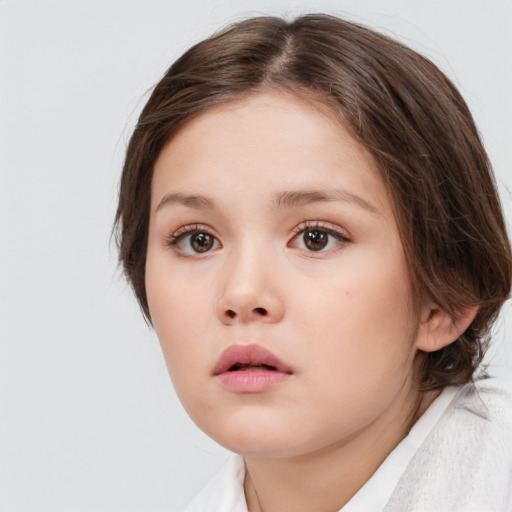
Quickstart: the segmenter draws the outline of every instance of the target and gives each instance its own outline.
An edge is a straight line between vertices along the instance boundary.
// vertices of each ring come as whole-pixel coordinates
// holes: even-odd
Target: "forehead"
[[[314,190],[340,187],[354,194],[369,196],[379,209],[390,210],[388,196],[373,158],[367,149],[351,137],[347,130],[325,105],[284,92],[265,92],[214,107],[188,122],[164,147],[155,164],[152,186],[152,208],[165,193],[176,192],[190,194],[199,192],[238,197],[275,194],[284,191],[302,189]]]

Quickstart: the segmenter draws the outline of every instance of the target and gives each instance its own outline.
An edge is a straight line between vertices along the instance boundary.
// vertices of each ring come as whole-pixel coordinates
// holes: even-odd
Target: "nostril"
[[[268,310],[262,307],[257,307],[259,308],[253,308],[251,313],[257,315],[255,316],[265,317],[269,315],[269,314]],[[230,309],[226,309],[224,313],[225,317],[226,317],[232,320],[236,318],[239,314],[234,310]],[[242,317],[246,316],[245,315],[242,310],[240,313],[241,313]]]

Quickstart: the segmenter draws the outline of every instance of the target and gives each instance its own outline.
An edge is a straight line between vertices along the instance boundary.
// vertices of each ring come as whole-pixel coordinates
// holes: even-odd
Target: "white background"
[[[122,511],[177,511],[224,461],[227,454],[198,430],[183,412],[172,389],[155,336],[144,323],[132,296],[116,269],[116,251],[109,239],[116,204],[117,186],[125,145],[147,93],[175,58],[193,44],[229,21],[260,13],[293,15],[314,11],[324,11],[345,16],[392,34],[430,57],[457,83],[473,112],[495,167],[510,223],[512,216],[511,173],[512,113],[512,0],[363,0],[299,1],[30,0],[0,0],[0,509],[5,512]],[[496,338],[498,342],[490,359],[494,372],[503,378],[512,371],[512,351],[509,334],[512,316],[509,303]]]

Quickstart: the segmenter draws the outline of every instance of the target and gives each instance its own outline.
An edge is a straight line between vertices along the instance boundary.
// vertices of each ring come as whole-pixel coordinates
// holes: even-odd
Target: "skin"
[[[347,133],[344,127],[316,103],[275,91],[264,92],[210,109],[184,126],[163,149],[154,167],[146,272],[146,285],[150,312],[177,394],[195,423],[220,444],[245,457],[247,470],[245,488],[249,511],[338,511],[359,489],[406,434],[415,419],[435,398],[431,393],[420,394],[414,381],[418,349],[434,350],[454,340],[465,324],[459,327],[429,302],[413,309],[410,275],[390,201],[371,155]],[[262,393],[237,393],[224,388],[212,371],[222,351],[233,344],[261,344],[293,368],[293,373],[281,383]],[[311,250],[302,238],[305,230],[322,231],[329,241],[322,251]],[[207,233],[214,245],[200,254],[190,244],[192,233]],[[282,193],[314,191],[332,195],[335,189],[337,198],[303,195],[295,202]],[[289,198],[276,205],[276,196]]]

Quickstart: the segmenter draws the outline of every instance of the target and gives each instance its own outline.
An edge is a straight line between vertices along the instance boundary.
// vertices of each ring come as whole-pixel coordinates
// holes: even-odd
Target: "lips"
[[[262,346],[255,344],[249,345],[232,345],[223,352],[213,370],[213,375],[219,375],[228,372],[241,372],[256,371],[277,372],[287,374],[292,374],[292,368],[281,360],[271,352]]]
[[[283,383],[291,379],[293,373],[292,368],[262,346],[255,344],[250,345],[234,345],[225,350],[221,355],[213,371],[213,375],[224,388],[236,395],[247,395],[260,396],[265,393],[280,389]]]

